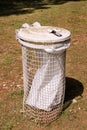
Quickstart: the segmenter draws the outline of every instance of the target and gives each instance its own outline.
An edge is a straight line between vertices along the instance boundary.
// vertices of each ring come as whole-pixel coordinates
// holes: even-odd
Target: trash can
[[[70,45],[70,31],[67,30],[62,28],[50,26],[42,26],[38,23],[36,21],[33,25],[25,24],[19,30],[18,29],[16,34],[17,40],[21,43],[22,47],[22,52],[23,70],[24,90],[23,105],[23,109],[25,114],[29,115],[29,118],[34,121],[41,124],[50,122],[56,119],[61,113],[64,100],[65,90],[65,66],[66,54],[66,50]]]

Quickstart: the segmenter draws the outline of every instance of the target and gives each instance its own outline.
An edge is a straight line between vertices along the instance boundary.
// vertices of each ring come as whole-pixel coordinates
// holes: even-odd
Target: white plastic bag
[[[34,77],[30,91],[26,101],[26,105],[27,104],[36,108],[43,109],[41,110],[49,111],[51,110],[56,106],[61,103],[64,89],[65,81],[65,70],[64,72],[65,68],[64,69],[65,65],[65,52],[66,46],[65,49],[63,45],[63,49],[61,46],[61,50],[57,48],[57,51],[53,49],[53,51],[50,51],[47,49],[44,50],[48,52],[47,53],[42,51],[42,53],[43,56],[40,57],[43,57],[41,63],[43,63],[44,64],[39,67]],[[40,58],[38,59],[41,60]],[[59,55],[58,53],[59,51]]]

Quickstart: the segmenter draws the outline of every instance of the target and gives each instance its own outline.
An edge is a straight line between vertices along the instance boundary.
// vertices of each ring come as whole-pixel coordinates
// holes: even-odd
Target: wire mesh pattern
[[[56,119],[60,114],[62,110],[63,100],[64,102],[65,88],[65,55],[66,51],[62,52],[64,53],[56,54],[52,54],[48,53],[43,50],[37,49],[29,48],[22,46],[23,68],[24,86],[24,91],[23,106],[24,112],[28,115],[30,119],[36,121],[34,122],[39,123],[41,124],[50,122]]]

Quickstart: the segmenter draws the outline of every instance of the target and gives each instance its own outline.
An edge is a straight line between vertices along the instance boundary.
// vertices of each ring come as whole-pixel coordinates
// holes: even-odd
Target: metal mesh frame
[[[22,46],[22,55],[23,61],[22,59],[23,63],[23,72],[24,86],[24,90],[23,105],[23,109],[25,114],[29,115],[29,117],[30,119],[35,121],[36,123],[45,124],[54,120],[61,114],[64,98],[65,92],[65,61],[66,51],[62,52],[64,53],[56,54],[49,54],[43,50],[30,48],[28,47]],[[54,105],[50,111],[43,110],[30,105],[26,104],[26,101],[30,92],[33,80],[38,69],[45,64],[46,64],[47,60],[49,60],[50,58],[51,66],[51,67],[48,72],[45,76],[46,76],[45,79],[48,78],[50,78],[50,75],[55,69],[58,74],[59,73],[60,73],[61,78],[60,81],[60,86],[58,92],[56,96],[62,97],[61,98],[61,100],[59,104]],[[56,57],[58,61],[58,64],[55,64],[56,61],[55,61],[54,57]],[[40,81],[40,76],[38,80],[37,78],[37,85]],[[50,87],[54,87],[54,89],[56,84],[54,81],[54,85],[52,84],[54,86],[50,86]],[[60,67],[60,72],[58,72],[57,71],[58,70],[57,67]],[[45,81],[44,80],[45,84],[47,83],[46,79]],[[47,90],[48,92],[50,91],[48,90]],[[46,94],[45,97],[46,99]]]

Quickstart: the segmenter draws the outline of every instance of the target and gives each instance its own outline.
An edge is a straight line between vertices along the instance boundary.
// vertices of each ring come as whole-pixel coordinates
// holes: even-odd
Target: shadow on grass
[[[21,14],[33,13],[35,10],[40,9],[45,9],[50,8],[46,6],[48,5],[53,4],[63,4],[70,1],[76,1],[74,2],[80,1],[82,0],[0,0],[0,16],[6,16],[14,14],[18,15]]]
[[[47,5],[42,1],[44,0],[2,0],[4,1],[0,0],[0,16],[6,16],[14,14],[18,15],[21,14],[32,13],[35,11],[33,10],[40,9],[46,9],[48,8],[44,6]]]
[[[66,77],[66,86],[65,95],[64,106],[64,110],[71,104],[73,99],[76,97],[81,96],[82,98],[82,95],[84,88],[81,82],[77,80],[72,78]]]

